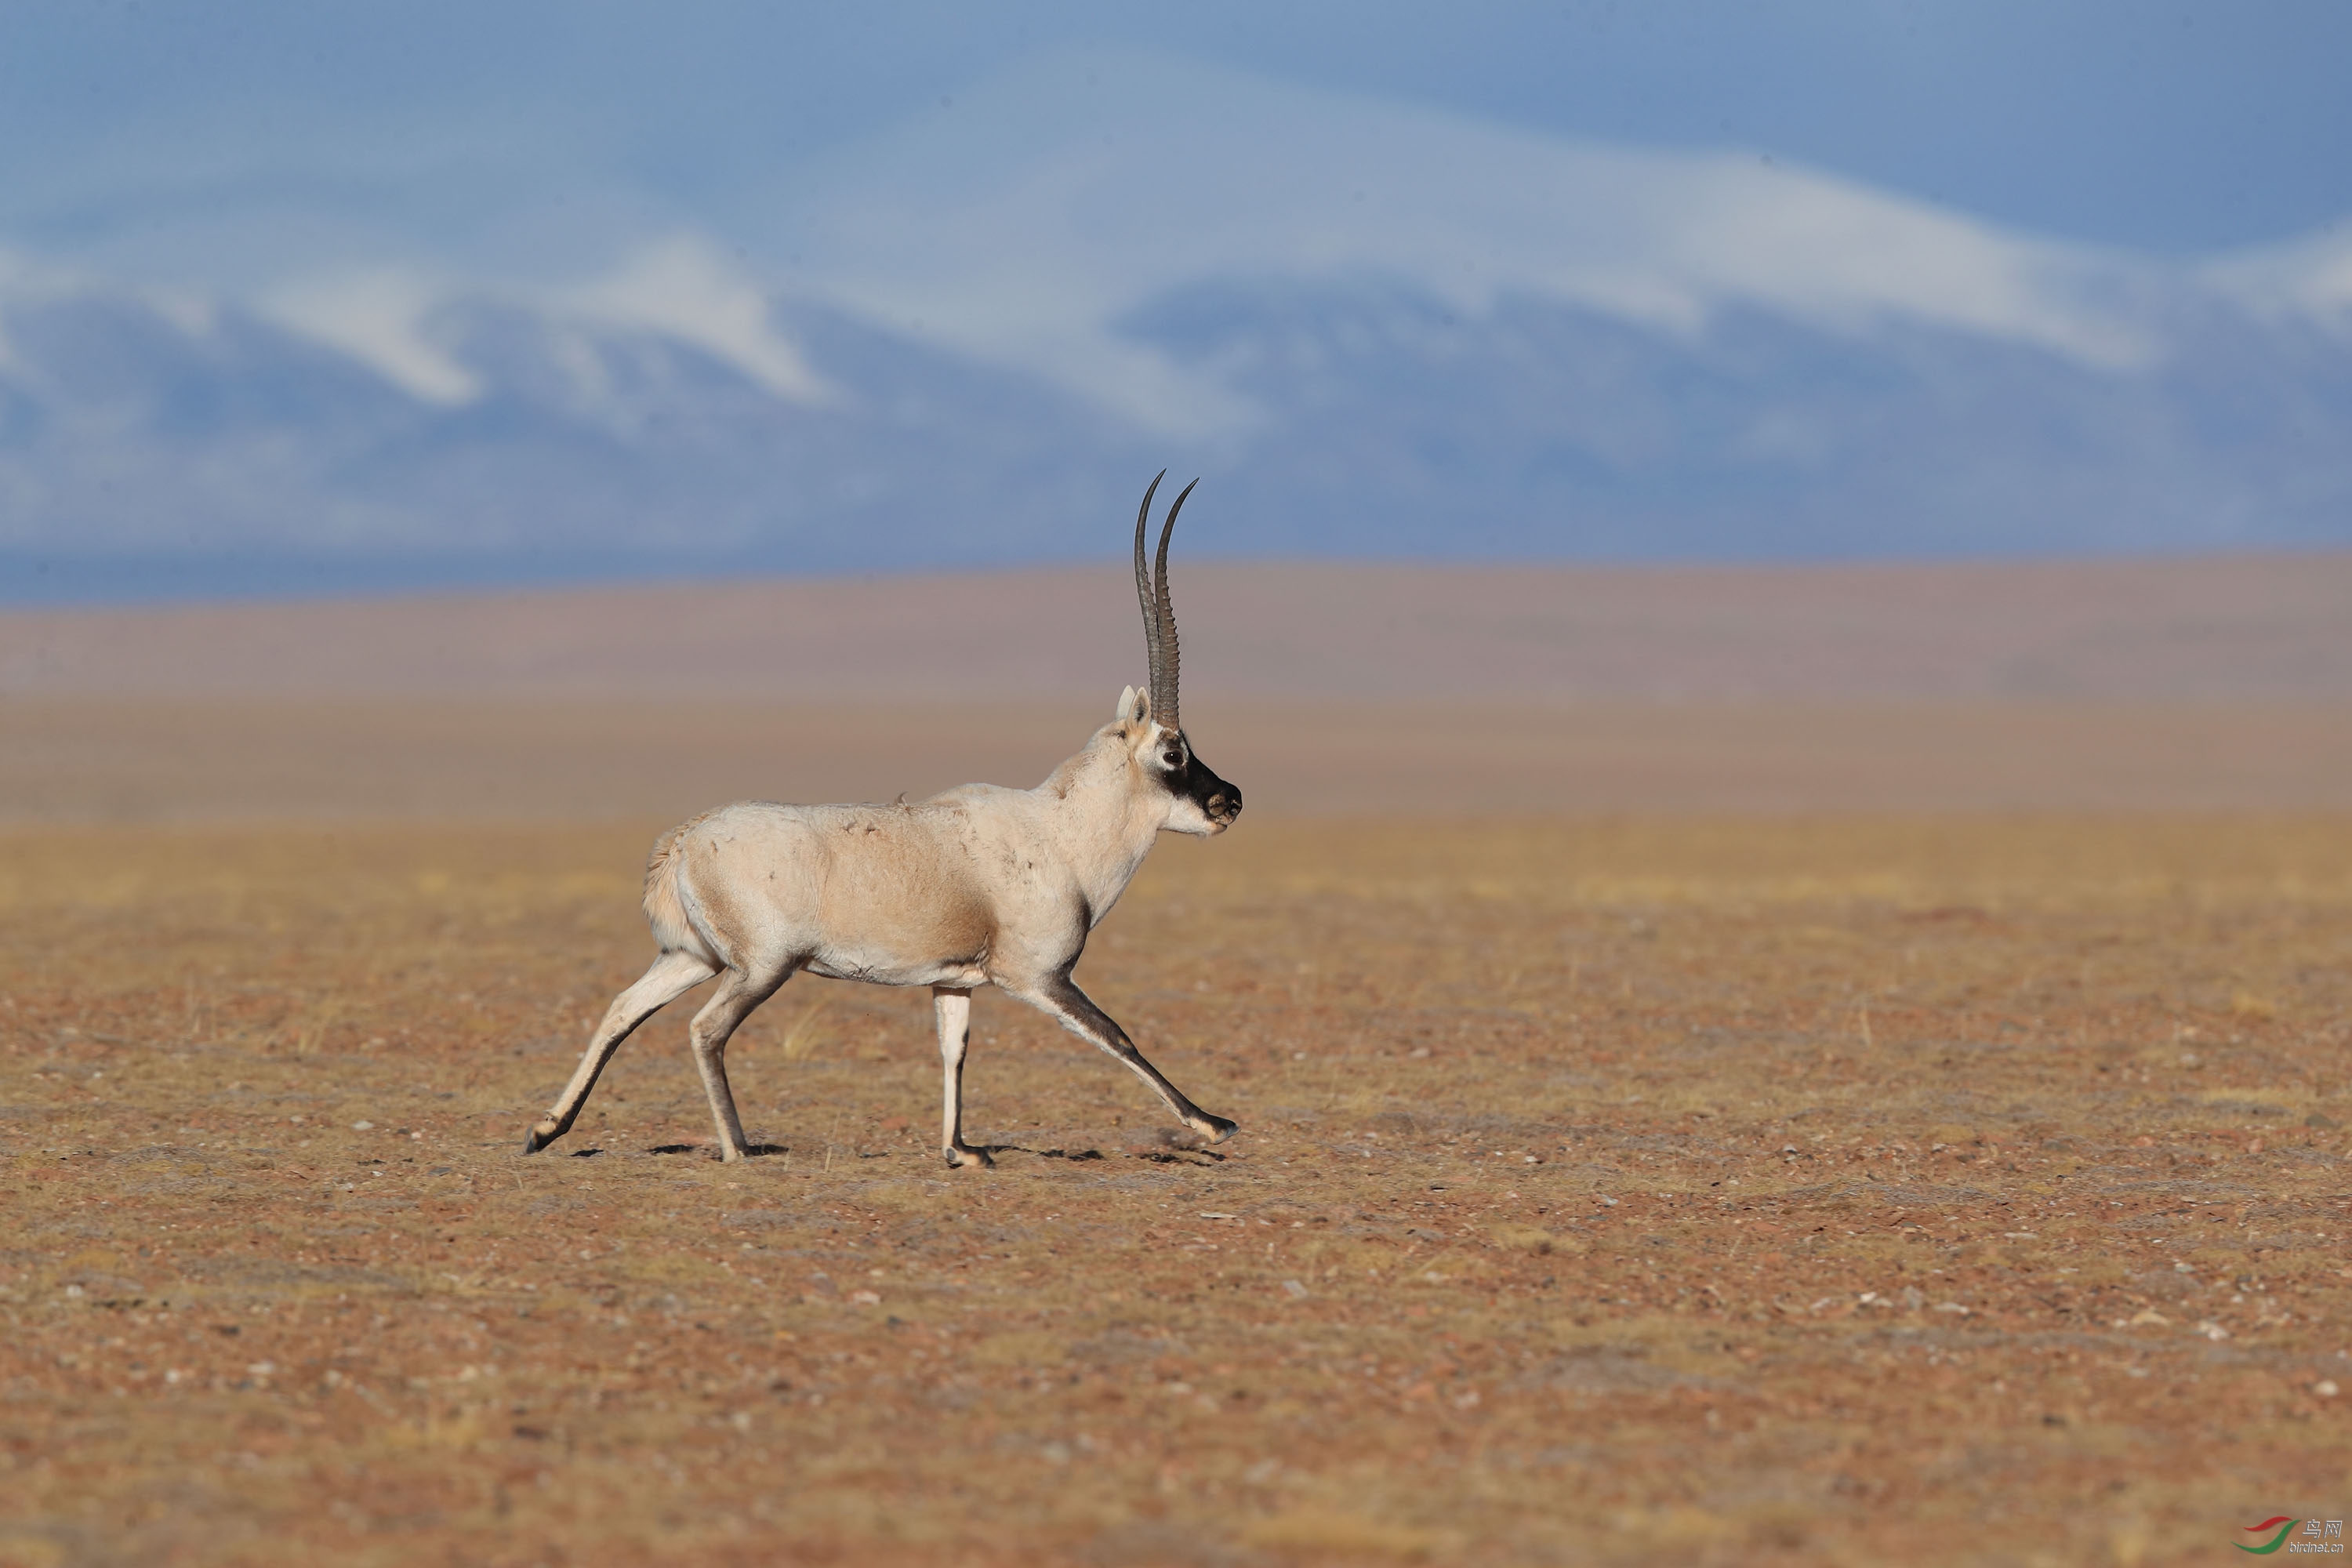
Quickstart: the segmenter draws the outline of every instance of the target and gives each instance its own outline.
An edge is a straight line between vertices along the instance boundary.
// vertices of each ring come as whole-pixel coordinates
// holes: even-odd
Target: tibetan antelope
[[[557,1103],[529,1132],[523,1152],[534,1154],[568,1131],[616,1047],[648,1016],[697,984],[717,976],[719,986],[692,1021],[688,1036],[727,1162],[750,1152],[724,1068],[729,1037],[795,973],[932,990],[943,1075],[942,1152],[950,1167],[991,1163],[987,1152],[962,1140],[961,1085],[972,989],[992,983],[1116,1058],[1143,1079],[1187,1126],[1213,1143],[1230,1137],[1236,1123],[1202,1110],[1162,1076],[1071,977],[1090,930],[1111,910],[1163,829],[1203,837],[1223,833],[1241,812],[1241,794],[1197,758],[1180,722],[1178,639],[1166,574],[1169,540],[1190,484],[1170,507],[1150,574],[1144,555],[1150,507],[1163,472],[1146,491],[1134,536],[1134,572],[1147,637],[1150,690],[1123,690],[1114,718],[1034,790],[968,784],[917,804],[804,805],[740,802],[690,820],[657,839],[648,863],[643,905],[660,952],[647,971],[611,1004]]]

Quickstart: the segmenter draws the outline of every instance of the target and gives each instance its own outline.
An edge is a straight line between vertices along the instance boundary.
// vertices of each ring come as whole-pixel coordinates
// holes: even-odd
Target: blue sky
[[[2352,5],[2344,0],[1559,4],[1233,3],[785,5],[464,0],[0,0],[0,573],[78,560],[94,593],[139,573],[184,588],[303,557],[351,582],[649,570],[855,569],[1089,554],[1136,474],[1174,462],[1233,498],[1205,549],[1438,558],[1791,558],[2309,546],[2352,542],[2352,462],[2339,439],[2352,393]],[[977,510],[943,532],[929,498],[960,484]]]
[[[142,254],[141,235],[176,234],[183,265],[233,273],[259,262],[185,226],[191,209],[299,207],[280,243],[336,223],[484,259],[541,264],[611,229],[689,221],[726,231],[782,168],[904,121],[1026,56],[1066,44],[1124,46],[1556,134],[1689,149],[1734,147],[1771,153],[2051,237],[2179,257],[2287,239],[2352,217],[2351,7],[2335,0],[2193,5],[2151,0],[2019,3],[1446,5],[1195,3],[840,5],[509,4],[13,0],[0,14],[0,239],[51,256],[165,265]],[[518,200],[540,215],[522,229],[507,221]]]

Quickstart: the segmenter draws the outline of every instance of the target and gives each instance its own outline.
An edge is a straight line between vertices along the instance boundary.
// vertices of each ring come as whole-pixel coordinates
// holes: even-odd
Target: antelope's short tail
[[[653,846],[646,867],[643,907],[657,945],[663,952],[682,951],[711,959],[709,946],[694,923],[681,882],[684,839],[704,818],[698,816],[664,834]]]

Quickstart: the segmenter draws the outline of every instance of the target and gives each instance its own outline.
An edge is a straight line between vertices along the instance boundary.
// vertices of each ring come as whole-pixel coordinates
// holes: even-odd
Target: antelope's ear
[[[1128,727],[1139,727],[1148,721],[1150,712],[1150,699],[1149,693],[1129,686],[1123,689],[1115,716],[1115,721]]]

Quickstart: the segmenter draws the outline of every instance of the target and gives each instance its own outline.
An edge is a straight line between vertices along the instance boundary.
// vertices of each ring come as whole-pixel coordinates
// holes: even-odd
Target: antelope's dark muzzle
[[[1235,786],[1213,773],[1195,755],[1192,761],[1189,793],[1211,822],[1220,829],[1230,826],[1241,812],[1243,803],[1241,792]]]

